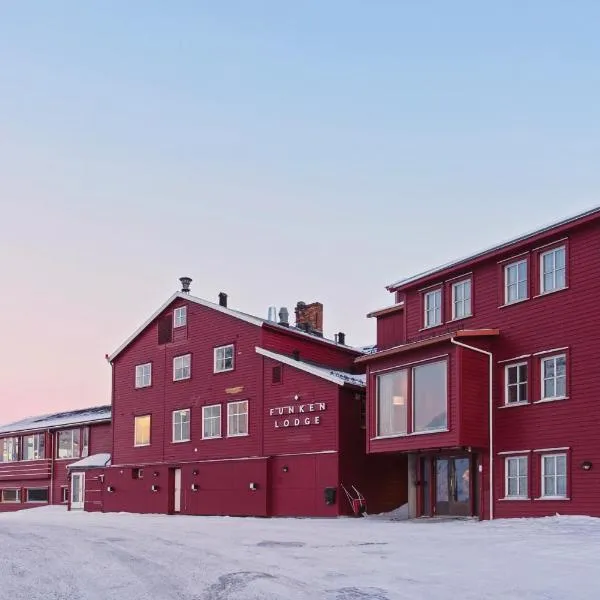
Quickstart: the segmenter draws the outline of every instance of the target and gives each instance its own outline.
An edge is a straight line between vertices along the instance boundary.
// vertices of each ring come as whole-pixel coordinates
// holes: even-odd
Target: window
[[[144,415],[142,416],[136,416],[134,426],[134,446],[145,446],[150,445],[151,423],[151,415]]]
[[[442,320],[441,311],[441,290],[437,290],[426,293],[424,297],[424,327],[432,327],[441,324]]]
[[[566,284],[565,246],[541,254],[540,276],[541,280],[540,284],[541,293],[545,293],[565,288]]]
[[[189,379],[191,376],[191,356],[192,355],[188,354],[183,356],[175,357],[173,361],[173,377],[174,381]]]
[[[566,454],[555,454],[553,455],[546,455],[542,456],[542,497],[549,498],[566,498],[567,492],[567,471]]]
[[[505,383],[506,387],[505,396],[505,404],[508,405],[524,403],[528,403],[528,367],[527,363],[520,363],[506,366],[505,371]]]
[[[0,462],[14,462],[20,460],[19,447],[19,437],[10,437],[0,440],[0,449],[1,453],[0,458]]]
[[[1,489],[1,495],[0,499],[2,503],[21,503],[21,498],[20,489]]]
[[[58,432],[58,441],[56,458],[78,458],[80,455],[80,429],[71,429],[69,430],[63,430]]]
[[[68,503],[69,499],[69,490],[67,486],[61,486],[61,502],[64,503]]]
[[[248,401],[232,402],[228,404],[228,436],[239,436],[248,434]]]
[[[219,347],[214,349],[214,372],[216,373],[233,370],[234,366],[234,345],[226,345],[228,346]]]
[[[137,365],[135,369],[135,388],[142,388],[151,386],[151,379],[152,363],[145,363],[147,364]]]
[[[446,360],[413,367],[413,432],[420,432],[442,430],[447,429],[447,369]]]
[[[89,454],[89,427],[85,426],[87,427],[83,427],[82,432],[81,457],[87,457]]]
[[[48,488],[28,488],[26,491],[26,502],[31,503],[48,503]]]
[[[173,442],[181,442],[190,440],[190,409],[174,411],[173,414]]]
[[[202,408],[203,420],[203,433],[202,435],[203,439],[217,438],[221,437],[221,405],[214,405],[210,406],[205,406]]]
[[[177,328],[185,326],[187,322],[187,307],[183,306],[174,310],[173,317],[173,328]]]
[[[517,457],[507,457],[505,460],[505,498],[522,498],[524,499],[528,497],[528,457],[523,456]]]
[[[22,452],[23,460],[36,460],[45,458],[45,434],[41,433],[39,434],[35,434],[23,437],[22,446]]]
[[[452,284],[452,319],[459,319],[471,316],[471,279],[462,281]]]
[[[401,370],[377,376],[377,436],[383,436],[407,433],[408,376],[407,370]]]
[[[283,366],[279,365],[278,366],[274,366],[272,369],[272,382],[273,384],[277,384],[282,382],[282,367]]]
[[[547,358],[541,360],[542,380],[542,399],[563,398],[566,396],[566,355],[559,355]]]
[[[528,296],[527,283],[527,260],[523,260],[510,264],[505,267],[505,304],[509,304],[515,302],[526,299]]]

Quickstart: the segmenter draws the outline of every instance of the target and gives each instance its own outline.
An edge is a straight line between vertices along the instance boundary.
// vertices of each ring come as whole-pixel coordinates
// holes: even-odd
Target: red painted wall
[[[405,321],[405,312],[401,310],[390,314],[381,316],[377,318],[377,346],[379,351],[387,349],[404,343],[406,338]]]

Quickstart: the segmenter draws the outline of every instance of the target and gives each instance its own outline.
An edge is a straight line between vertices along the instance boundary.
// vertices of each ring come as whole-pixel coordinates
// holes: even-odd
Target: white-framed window
[[[233,370],[234,368],[234,344],[224,346],[215,348],[214,351],[214,372],[217,373]]]
[[[146,446],[150,445],[151,437],[151,415],[143,415],[139,416],[136,416],[134,420],[134,446]]]
[[[173,328],[177,328],[185,326],[187,323],[187,307],[183,306],[175,309],[173,315]]]
[[[202,439],[221,438],[221,404],[206,406],[202,407],[203,425]]]
[[[412,388],[413,432],[440,431],[446,430],[448,425],[448,418],[447,361],[443,360],[419,365],[412,368]]]
[[[452,319],[459,319],[471,316],[472,312],[471,303],[471,279],[467,279],[462,281],[457,282],[452,285]]]
[[[61,503],[68,503],[69,499],[69,488],[66,486],[61,486]]]
[[[228,403],[228,437],[247,435],[248,433],[248,401],[240,401]]]
[[[151,386],[152,363],[146,363],[145,364],[137,365],[135,368],[135,388],[142,388]]]
[[[442,320],[441,302],[442,296],[441,288],[424,294],[424,327],[432,327],[441,324]]]
[[[545,293],[565,288],[566,286],[566,260],[565,262],[566,251],[564,246],[540,254],[540,287],[541,293]]]
[[[7,489],[1,489],[0,501],[3,503],[21,503],[21,490],[17,488]]]
[[[18,437],[8,437],[0,440],[0,462],[15,462],[20,460],[20,441]]]
[[[26,488],[26,503],[48,503],[49,493],[48,488]]]
[[[528,456],[505,457],[505,498],[528,498]]]
[[[22,452],[23,460],[37,460],[45,458],[45,434],[41,433],[24,436],[22,439]]]
[[[173,427],[173,442],[182,442],[190,440],[190,409],[173,411],[172,415]]]
[[[567,455],[563,453],[559,454],[542,455],[542,497],[547,498],[567,498]]]
[[[524,259],[505,266],[504,270],[505,274],[505,304],[509,304],[515,302],[529,298],[528,297],[527,259]]]
[[[528,403],[528,366],[527,362],[522,362],[505,366],[505,404],[508,405],[524,403]]]
[[[566,396],[566,355],[562,354],[542,359],[541,364],[541,372],[542,386],[541,395],[542,399],[563,398]]]
[[[62,430],[57,433],[57,449],[56,458],[78,458],[81,454],[81,431],[78,427],[74,429]]]
[[[409,400],[408,395],[408,369],[403,369],[383,374],[377,376],[376,383],[377,404],[376,408],[377,428],[377,436],[401,435],[407,433],[407,409]]]
[[[191,354],[186,354],[186,355],[175,357],[173,360],[173,380],[176,381],[188,379],[191,377]]]

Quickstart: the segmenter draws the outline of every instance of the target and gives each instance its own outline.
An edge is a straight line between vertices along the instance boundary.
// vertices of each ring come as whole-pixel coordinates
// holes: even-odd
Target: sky
[[[110,368],[104,359],[178,288],[180,275],[193,277],[192,294],[215,301],[220,291],[228,292],[230,306],[265,317],[269,305],[293,307],[298,300],[323,302],[326,335],[345,330],[348,344],[373,344],[376,324],[365,313],[392,303],[386,284],[600,204],[600,35],[600,3],[593,1],[404,1],[310,0],[300,3],[275,1],[97,1],[0,2],[0,331],[0,423],[33,414],[110,402]]]

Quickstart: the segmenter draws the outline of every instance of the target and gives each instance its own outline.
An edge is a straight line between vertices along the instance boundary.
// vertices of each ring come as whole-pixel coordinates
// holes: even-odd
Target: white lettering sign
[[[274,424],[274,428],[283,428],[307,426],[320,424],[320,415],[303,416],[307,413],[321,412],[326,410],[326,402],[313,403],[298,405],[291,405],[273,408],[269,409],[269,416],[276,417],[286,417],[282,419],[275,419]],[[287,417],[294,415],[303,415],[290,418]]]

